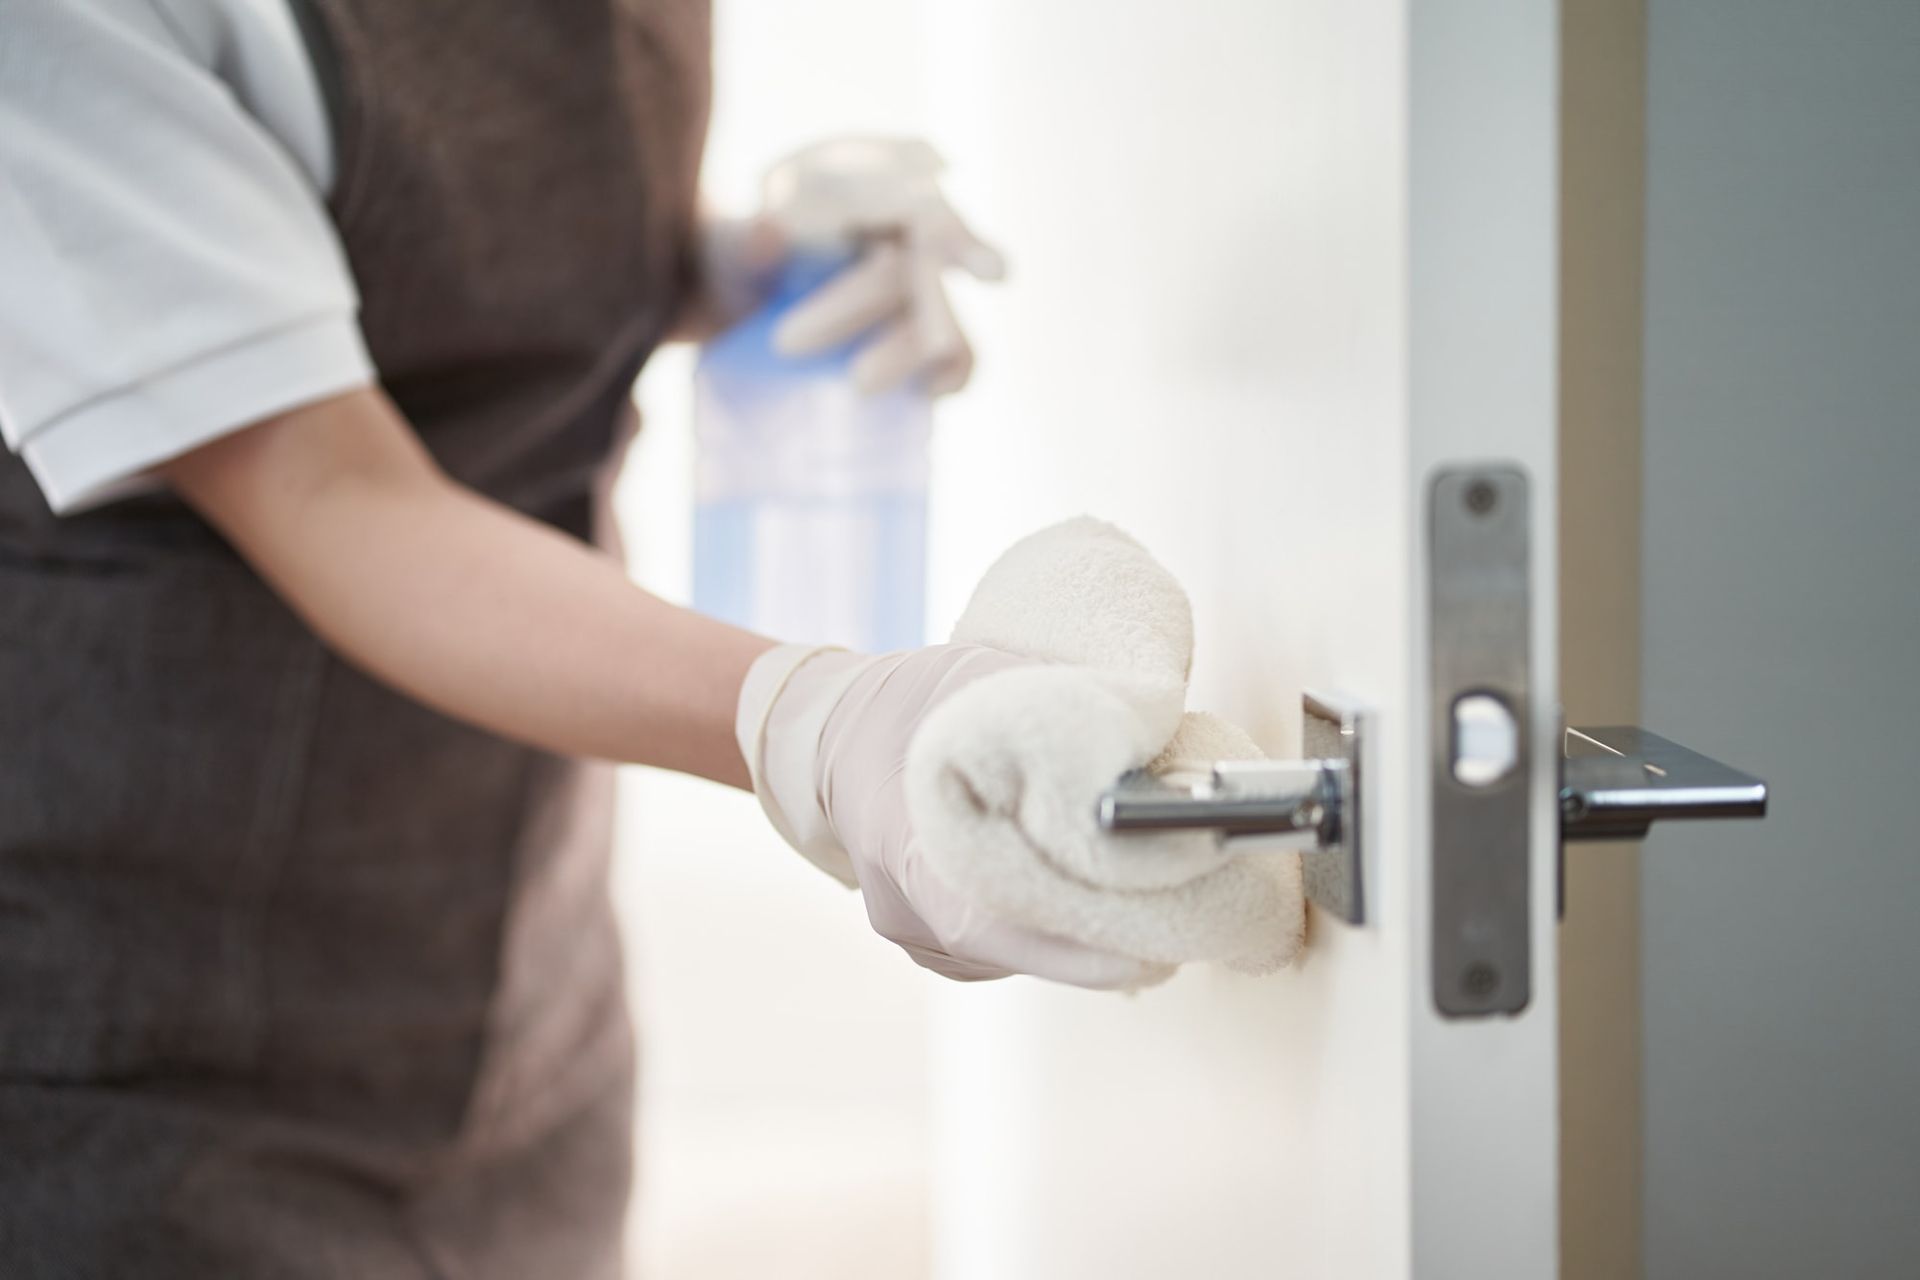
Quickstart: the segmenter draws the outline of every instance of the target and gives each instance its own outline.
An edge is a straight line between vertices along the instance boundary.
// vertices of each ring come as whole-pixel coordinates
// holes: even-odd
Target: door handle
[[[1116,835],[1173,830],[1212,830],[1230,852],[1301,851],[1309,896],[1325,910],[1354,925],[1364,921],[1362,834],[1362,756],[1368,712],[1350,699],[1308,692],[1302,699],[1303,739],[1314,757],[1296,760],[1218,761],[1180,782],[1135,771],[1124,776],[1098,798],[1099,827]],[[1768,801],[1767,783],[1637,726],[1565,728],[1559,797],[1561,842],[1641,839],[1657,821],[1765,817]],[[1453,773],[1471,786],[1472,772]]]
[[[1369,714],[1357,701],[1337,695],[1309,692],[1302,696],[1303,745],[1312,757],[1299,760],[1219,761],[1190,772],[1197,780],[1179,782],[1138,771],[1125,775],[1099,797],[1096,815],[1101,829],[1120,835],[1168,830],[1212,830],[1230,852],[1259,852],[1290,848],[1300,851],[1307,895],[1325,910],[1354,925],[1363,922],[1365,911],[1362,853],[1363,750]]]
[[[1641,839],[1655,821],[1765,817],[1769,792],[1766,783],[1637,726],[1610,726],[1594,728],[1568,728],[1564,731],[1560,799],[1562,842]]]
[[[1099,825],[1112,832],[1215,829],[1224,841],[1240,837],[1267,837],[1297,848],[1322,848],[1338,839],[1338,825],[1347,799],[1346,762],[1335,760],[1269,761],[1215,761],[1203,780],[1180,785],[1139,771],[1125,775],[1100,798]]]
[[[1537,779],[1533,747],[1531,485],[1523,467],[1492,462],[1436,469],[1427,484],[1425,572],[1427,687],[1424,724],[1410,726],[1423,744],[1431,838],[1426,841],[1429,970],[1434,1007],[1447,1019],[1520,1014],[1531,999]],[[1347,923],[1363,923],[1370,887],[1364,883],[1365,791],[1361,748],[1367,716],[1352,704],[1308,695],[1304,707],[1306,760],[1215,767],[1183,790],[1160,780],[1129,777],[1102,796],[1097,817],[1109,832],[1211,828],[1228,849],[1298,847],[1309,898]],[[1658,820],[1763,817],[1767,806],[1767,784],[1635,726],[1565,730],[1556,775],[1560,863],[1570,841],[1638,839]],[[1554,897],[1564,897],[1563,870]]]

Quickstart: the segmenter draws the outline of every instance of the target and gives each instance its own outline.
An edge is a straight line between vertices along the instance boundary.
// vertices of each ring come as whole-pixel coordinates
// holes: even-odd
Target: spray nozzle
[[[936,150],[922,139],[837,138],[809,146],[772,165],[763,181],[764,207],[796,245],[823,250],[848,249],[866,238],[897,233],[931,208],[944,206],[937,179],[946,165]]]

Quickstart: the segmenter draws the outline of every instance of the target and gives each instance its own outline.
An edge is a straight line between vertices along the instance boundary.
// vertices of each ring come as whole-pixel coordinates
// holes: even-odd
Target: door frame
[[[1486,463],[1518,467],[1530,485],[1530,666],[1527,743],[1531,770],[1529,864],[1531,998],[1517,1015],[1445,1018],[1433,1000],[1433,827],[1424,819],[1404,846],[1410,859],[1411,961],[1411,1246],[1417,1276],[1547,1277],[1557,1271],[1559,1151],[1557,901],[1558,830],[1558,535],[1557,466],[1559,37],[1557,5],[1504,0],[1492,5],[1408,5],[1409,425],[1413,654],[1430,653],[1427,494],[1441,470]],[[1414,731],[1401,743],[1412,782],[1411,813],[1431,815],[1438,761],[1425,731]],[[1415,724],[1430,724],[1435,696],[1424,659],[1411,672]]]

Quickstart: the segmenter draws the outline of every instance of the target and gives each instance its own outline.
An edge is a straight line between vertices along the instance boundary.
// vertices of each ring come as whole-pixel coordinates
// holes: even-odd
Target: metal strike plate
[[[1435,475],[1428,492],[1429,677],[1432,697],[1429,730],[1432,820],[1432,999],[1443,1016],[1466,1017],[1519,1013],[1531,997],[1531,636],[1529,483],[1522,472],[1504,465],[1446,470]]]
[[[1562,841],[1639,840],[1655,821],[1765,817],[1769,791],[1765,782],[1634,725],[1565,729],[1560,797]]]
[[[1291,847],[1301,851],[1307,895],[1320,907],[1350,924],[1364,920],[1362,864],[1362,759],[1366,713],[1354,702],[1331,694],[1303,694],[1303,741],[1312,758],[1298,761],[1248,760],[1214,762],[1197,780],[1129,773],[1100,797],[1097,816],[1102,829],[1117,833],[1211,829],[1229,853],[1256,853]]]

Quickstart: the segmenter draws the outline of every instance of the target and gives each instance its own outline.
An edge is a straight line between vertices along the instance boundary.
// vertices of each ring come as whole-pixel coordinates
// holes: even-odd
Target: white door
[[[1131,1000],[1017,982],[940,992],[936,1014],[936,1252],[942,1280],[1300,1277],[1550,1277],[1556,1272],[1554,435],[1556,7],[1534,0],[1416,4],[1403,0],[946,0],[931,28],[958,74],[932,87],[962,206],[1010,249],[1014,279],[974,312],[983,358],[976,387],[943,420],[933,543],[945,616],[999,547],[1041,523],[1086,509],[1130,528],[1190,586],[1200,632],[1194,703],[1242,721],[1277,755],[1298,754],[1301,690],[1340,689],[1372,707],[1366,795],[1369,919],[1353,928],[1317,912],[1303,964],[1260,981],[1200,970]],[[1518,1014],[1443,1017],[1435,991],[1462,979],[1433,967],[1434,705],[1455,695],[1430,676],[1428,573],[1432,485],[1454,469],[1525,477],[1531,601],[1524,683],[1522,974],[1478,975],[1527,996]]]

